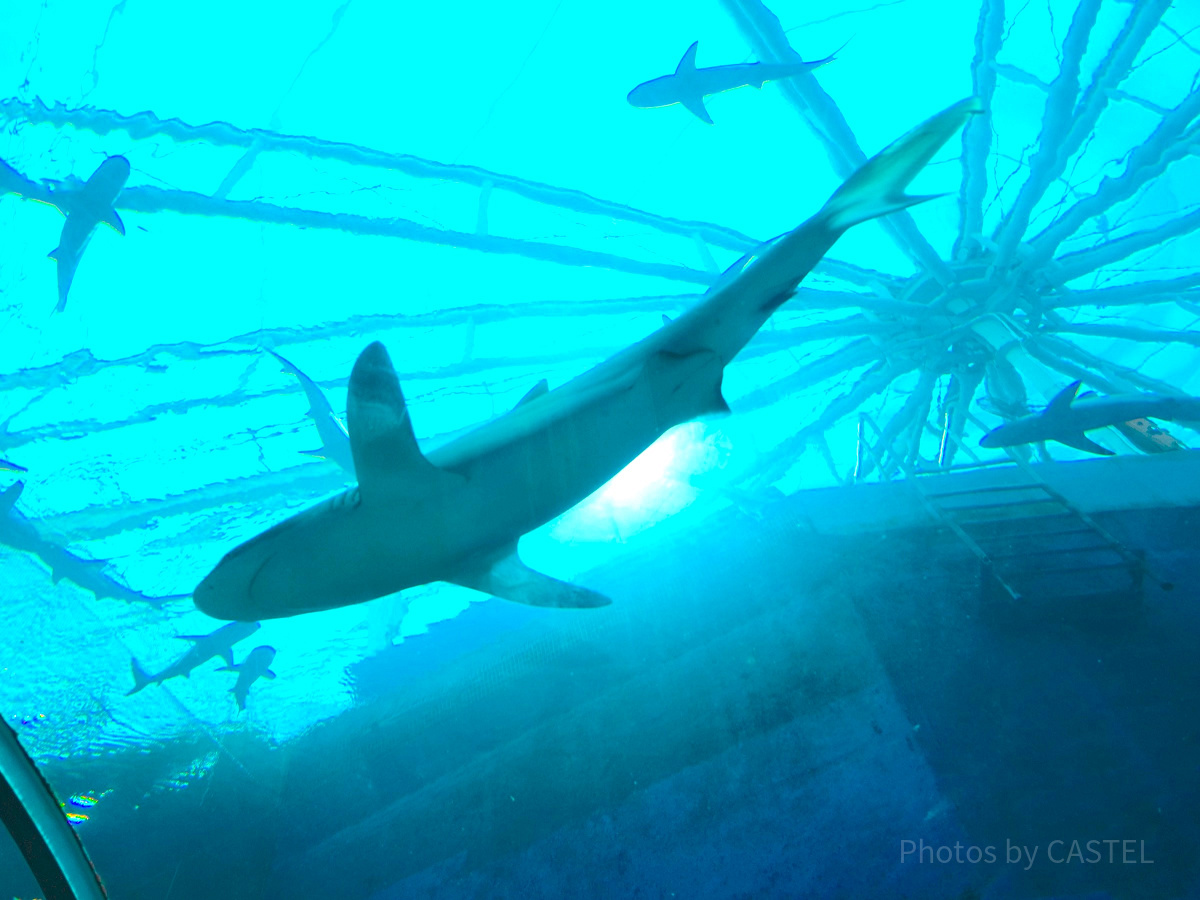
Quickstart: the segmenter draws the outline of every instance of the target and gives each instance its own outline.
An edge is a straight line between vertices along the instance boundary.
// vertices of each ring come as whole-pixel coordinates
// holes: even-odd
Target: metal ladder
[[[1021,482],[995,486],[937,491],[919,476],[910,479],[929,512],[958,536],[980,562],[985,600],[994,593],[1011,600],[1029,599],[1078,600],[1106,597],[1141,603],[1147,566],[1142,555],[1125,547],[1105,529],[1039,478],[1033,467],[1018,458],[1017,465],[1025,477]]]

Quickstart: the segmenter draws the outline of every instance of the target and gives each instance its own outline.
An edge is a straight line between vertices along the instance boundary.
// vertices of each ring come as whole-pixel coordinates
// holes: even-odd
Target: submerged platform
[[[1029,473],[1009,467],[804,492],[766,506],[757,519],[730,508],[707,517],[683,514],[632,539],[618,560],[581,580],[617,598],[612,608],[582,611],[536,610],[489,600],[348,670],[358,706],[280,748],[243,735],[214,748],[208,738],[135,755],[58,763],[48,773],[56,786],[118,769],[127,784],[83,836],[115,896],[190,897],[697,897],[777,896],[1176,897],[1200,892],[1200,826],[1194,813],[1200,781],[1199,603],[1200,451],[1036,465],[1037,479],[1140,559],[1149,574],[1136,592],[1119,586],[1097,606],[988,592],[978,556],[929,504],[929,493],[970,493],[1015,485]],[[212,748],[221,754],[204,785],[146,796],[136,784]],[[1123,841],[1115,861],[1068,858],[1073,842]]]

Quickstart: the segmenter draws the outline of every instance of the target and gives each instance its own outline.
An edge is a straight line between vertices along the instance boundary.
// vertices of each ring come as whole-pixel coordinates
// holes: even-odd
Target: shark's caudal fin
[[[134,687],[126,693],[126,697],[138,692],[154,682],[154,678],[144,671],[135,659],[131,658],[131,669],[134,680]]]
[[[878,153],[859,168],[829,199],[820,212],[829,227],[840,231],[862,222],[913,206],[941,195],[906,195],[905,189],[939,149],[959,130],[970,116],[983,111],[980,99],[972,97],[961,101],[929,119]]]
[[[361,353],[353,368],[350,378],[347,405],[347,423],[354,464],[364,503],[381,494],[423,494],[445,489],[461,481],[461,477],[437,468],[428,461],[419,449],[396,374],[386,350],[380,342],[373,342]]]
[[[528,568],[520,559],[514,547],[508,554],[490,563],[464,566],[444,580],[504,599],[533,606],[563,608],[595,608],[611,604],[610,598],[591,590],[556,579]]]

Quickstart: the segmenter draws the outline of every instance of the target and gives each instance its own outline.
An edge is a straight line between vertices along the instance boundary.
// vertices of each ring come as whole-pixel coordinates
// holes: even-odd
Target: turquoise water
[[[463,703],[462,716],[489,711],[464,685],[536,684],[590,671],[596,694],[738,627],[729,605],[770,618],[772,598],[736,584],[779,580],[795,531],[770,527],[773,505],[812,490],[1008,459],[977,444],[986,429],[1040,407],[1076,377],[1097,392],[1200,392],[1194,353],[1200,310],[1196,7],[1158,2],[970,2],[586,4],[569,0],[451,7],[380,3],[171,5],[69,3],[9,4],[0,36],[0,157],[13,171],[0,202],[0,485],[24,485],[1,527],[0,708],[60,795],[95,799],[69,807],[114,896],[276,896],[287,861],[336,838],[368,855],[396,846],[370,818],[412,792],[454,782],[455,769],[397,786],[349,761],[382,740],[414,773],[438,769],[393,747],[416,707]],[[205,635],[222,625],[193,608],[190,591],[234,546],[355,481],[334,459],[303,454],[323,443],[295,367],[344,415],[351,365],[371,340],[385,343],[403,386],[416,436],[426,452],[511,409],[542,377],[554,388],[695,306],[728,266],[813,214],[859,163],[929,116],[974,93],[988,110],[938,152],[911,189],[944,197],[850,231],[724,374],[731,414],[676,426],[588,499],[521,539],[529,566],[612,595],[612,611],[532,610],[441,582],[340,609],[266,621],[233,650],[238,663],[257,645],[277,651],[240,710],[219,661],[135,693],[131,660],[154,675],[188,650],[180,635]],[[653,792],[691,766],[726,767],[747,782],[702,838],[720,847],[722,823],[794,823],[748,760],[772,759],[793,714],[749,722],[691,698],[687,711],[741,737],[693,752],[683,738],[630,796],[678,812]],[[695,40],[699,67],[784,59],[838,57],[809,75],[709,96],[710,126],[682,106],[636,109],[625,98],[635,85],[671,73]],[[100,223],[82,253],[61,312],[55,248],[73,185],[118,155],[131,167],[115,205],[125,234]],[[596,834],[612,794],[598,789],[575,805],[548,787],[529,819],[544,822],[487,857],[514,860],[540,840],[623,848],[621,833]],[[937,890],[909,873],[814,847],[802,841],[833,879],[803,885],[817,896],[876,896]],[[798,855],[783,853],[744,885],[698,876],[679,896],[786,896]],[[437,874],[462,851],[449,836],[425,851],[410,895],[488,896],[487,885]],[[232,824],[217,822],[203,800],[227,770],[269,791]],[[940,803],[935,772],[895,765],[895,798],[916,824]],[[715,529],[735,551],[707,578],[670,548],[706,545]],[[511,748],[551,720],[533,700],[526,715],[490,724]],[[631,843],[625,884],[669,895]],[[254,862],[197,858],[208,841],[229,849],[243,831]],[[1123,457],[1155,448],[1109,428],[1090,436]],[[130,863],[114,861],[152,829],[178,833]],[[309,773],[302,827],[293,819],[289,770]],[[1018,451],[1037,461],[1084,459],[1088,453],[1055,444]],[[694,824],[663,825],[684,872]],[[445,817],[479,818],[470,791],[449,792]],[[558,875],[609,870],[576,848]],[[845,799],[875,782],[846,774],[829,779]],[[431,757],[455,747],[452,720],[439,721]],[[391,883],[375,875],[335,896],[370,896]],[[606,715],[558,698],[580,728]],[[34,896],[15,869],[0,895]],[[1184,423],[1161,423],[1184,446],[1200,440]],[[514,767],[535,770],[541,749],[513,752]],[[478,736],[468,767],[499,747]],[[201,872],[234,872],[216,894]],[[330,812],[347,795],[362,801],[351,816]],[[622,740],[655,743],[654,731],[633,729]],[[788,680],[755,688],[777,700]],[[954,890],[984,890],[968,871]],[[1026,895],[1004,882],[986,896]],[[513,868],[503,892],[524,891]]]

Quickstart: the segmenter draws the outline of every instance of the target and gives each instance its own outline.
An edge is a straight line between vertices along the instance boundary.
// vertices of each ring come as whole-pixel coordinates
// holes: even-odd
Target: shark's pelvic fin
[[[205,639],[208,635],[175,635],[176,639],[189,641],[193,643],[197,643]]]
[[[220,657],[225,661],[227,666],[235,668],[232,644],[219,652]]]
[[[24,483],[18,481],[5,490],[0,497],[0,515],[6,514],[13,509],[20,496],[24,488]]]
[[[347,406],[347,424],[352,455],[364,502],[383,493],[420,494],[437,490],[462,477],[437,468],[426,459],[419,448],[396,374],[386,350],[380,342],[373,342],[360,355],[354,366],[350,377]]]
[[[544,395],[549,391],[547,379],[541,379],[520,399],[514,408],[522,406]]]
[[[610,598],[585,588],[562,581],[532,570],[521,561],[514,547],[509,553],[491,563],[463,567],[447,580],[500,598],[533,606],[564,608],[595,608],[611,604]]]
[[[1050,417],[1056,417],[1067,413],[1076,397],[1078,391],[1081,384],[1081,380],[1076,380],[1054,396],[1045,409],[1043,415]]]
[[[1054,440],[1071,447],[1098,455],[1115,455],[1114,451],[1104,447],[1095,442],[1090,439],[1081,431],[1076,434],[1070,435],[1061,435],[1055,436]]]
[[[903,191],[935,154],[964,124],[969,117],[984,111],[979,98],[971,97],[957,103],[927,120],[891,144],[862,165],[829,199],[820,213],[830,228],[840,231],[862,222],[916,205],[942,195],[908,195]]]

